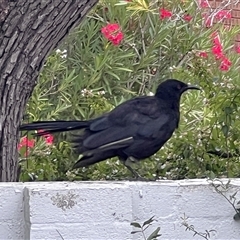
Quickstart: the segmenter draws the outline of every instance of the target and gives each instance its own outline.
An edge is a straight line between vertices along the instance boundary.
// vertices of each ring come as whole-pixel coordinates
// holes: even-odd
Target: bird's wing
[[[83,145],[88,149],[103,148],[103,146],[114,148],[122,147],[133,142],[133,139],[137,137],[154,137],[154,135],[164,124],[170,120],[170,116],[167,114],[161,113],[157,100],[153,97],[142,97],[133,99],[122,104],[117,107],[112,111],[106,115],[94,120],[90,125],[90,129],[93,133],[83,141]]]
[[[90,130],[95,132],[96,131],[100,131],[108,128],[111,127],[112,123],[111,121],[110,123],[108,116],[110,114],[104,114],[106,115],[102,115],[102,116],[95,119],[94,119],[90,125]]]
[[[116,147],[117,148],[118,143],[122,146],[125,141],[129,143],[129,138],[131,138],[133,134],[134,129],[129,129],[132,127],[130,126],[125,128],[117,126],[112,125],[112,126],[103,130],[95,132],[89,136],[84,140],[83,141],[83,146],[89,149],[101,148],[105,145],[106,146],[110,144],[111,144],[111,148],[114,148],[114,143]]]
[[[160,132],[168,131],[169,127],[167,127],[169,124],[171,119],[169,114],[162,114],[161,117],[160,117],[156,119],[151,119],[150,121],[143,125],[139,129],[137,133],[140,136],[144,138],[150,139],[154,139],[158,137]]]
[[[149,121],[149,119],[155,119],[161,116],[164,103],[160,103],[158,99],[155,97],[146,96],[144,97],[140,97],[132,99],[118,106],[109,114],[109,118],[113,121],[117,123],[117,122],[121,125],[126,125],[130,123],[136,123],[143,124]]]

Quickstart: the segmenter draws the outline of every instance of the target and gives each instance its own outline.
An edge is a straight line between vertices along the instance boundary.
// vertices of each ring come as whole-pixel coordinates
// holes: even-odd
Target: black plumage
[[[107,159],[116,156],[136,175],[138,174],[130,168],[125,162],[129,159],[137,161],[149,157],[158,151],[169,139],[172,135],[174,131],[178,126],[180,116],[179,107],[181,94],[189,89],[199,89],[198,87],[186,84],[180,81],[173,79],[169,79],[159,84],[155,96],[148,96],[136,97],[121,104],[111,111],[97,118],[85,121],[40,121],[21,125],[19,130],[40,130],[44,129],[45,131],[37,134],[42,135],[47,133],[51,133],[69,131],[82,129],[82,131],[74,141],[76,145],[77,150],[81,157],[72,168],[78,168],[88,166]]]

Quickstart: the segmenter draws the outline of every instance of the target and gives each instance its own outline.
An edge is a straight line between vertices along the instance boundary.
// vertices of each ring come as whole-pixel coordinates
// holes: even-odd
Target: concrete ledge
[[[157,221],[149,228],[149,233],[153,232],[157,227],[161,227],[161,239],[199,239],[181,225],[184,214],[188,217],[187,222],[200,232],[213,229],[217,231],[210,239],[240,239],[240,222],[232,220],[235,212],[231,205],[205,180],[195,180],[144,182],[44,182],[22,183],[0,183],[1,198],[0,205],[0,239],[57,239],[108,240],[144,239],[141,235],[131,235],[131,231],[135,229],[129,224],[134,221],[141,223],[154,216]],[[240,189],[240,179],[232,179],[231,188],[225,195],[229,196]],[[235,196],[240,201],[240,193]]]

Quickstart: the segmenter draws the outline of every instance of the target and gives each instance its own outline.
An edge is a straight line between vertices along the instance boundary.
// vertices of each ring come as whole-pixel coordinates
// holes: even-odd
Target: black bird
[[[180,81],[173,79],[168,79],[160,84],[157,89],[155,96],[143,96],[134,98],[121,104],[111,111],[97,118],[84,121],[40,121],[21,125],[19,130],[45,130],[37,135],[42,135],[50,133],[69,131],[83,129],[75,141],[77,144],[76,148],[81,157],[72,168],[78,168],[88,166],[113,157],[117,156],[123,163],[136,177],[141,177],[127,164],[127,160],[138,161],[149,157],[158,151],[169,139],[172,135],[175,129],[178,127],[180,115],[179,108],[181,94],[190,89],[200,90],[198,87],[186,84]]]

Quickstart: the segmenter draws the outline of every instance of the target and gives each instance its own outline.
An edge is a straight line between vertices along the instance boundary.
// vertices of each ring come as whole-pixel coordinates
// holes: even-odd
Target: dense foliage
[[[175,78],[183,81],[201,86],[203,92],[189,92],[182,97],[181,106],[181,119],[179,128],[168,143],[156,154],[149,159],[142,161],[134,166],[142,176],[151,178],[157,174],[162,178],[174,179],[211,177],[218,176],[236,177],[240,176],[239,145],[240,124],[239,115],[240,96],[239,67],[239,49],[234,40],[239,31],[237,27],[225,27],[223,23],[232,16],[230,12],[222,7],[212,12],[207,1],[151,1],[143,0],[121,1],[114,0],[108,1],[102,0],[88,16],[78,29],[73,32],[57,51],[53,52],[49,57],[41,74],[39,81],[28,104],[25,122],[40,120],[69,119],[88,119],[110,110],[122,102],[137,95],[151,94],[160,82],[168,78]],[[25,181],[34,180],[70,180],[125,179],[131,175],[126,168],[116,159],[111,159],[93,166],[73,171],[69,170],[78,157],[72,152],[71,147],[67,140],[72,136],[68,134],[61,134],[34,139],[29,132],[26,138],[22,138],[19,146],[21,169],[21,180]]]

